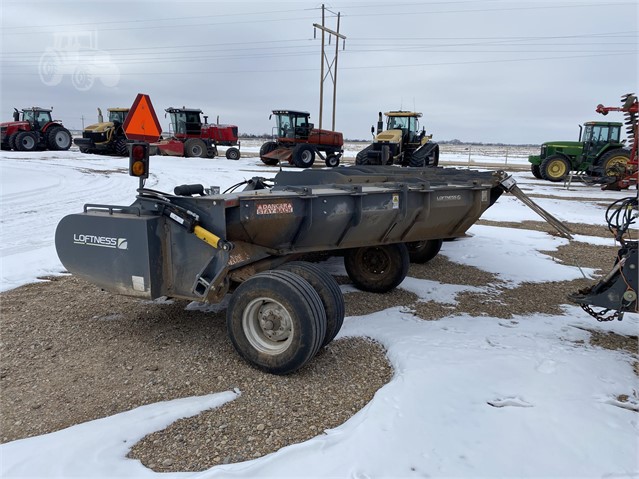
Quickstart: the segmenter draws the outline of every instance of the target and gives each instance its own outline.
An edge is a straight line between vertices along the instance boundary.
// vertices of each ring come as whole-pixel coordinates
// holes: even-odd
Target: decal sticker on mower
[[[125,250],[128,249],[128,242],[126,238],[120,238],[103,236],[80,234],[73,234],[73,241],[75,245],[96,246],[117,249],[121,249]]]

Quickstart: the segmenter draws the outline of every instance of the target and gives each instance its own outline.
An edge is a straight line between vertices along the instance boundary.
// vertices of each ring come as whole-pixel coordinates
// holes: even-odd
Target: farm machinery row
[[[152,145],[152,154],[193,157],[212,158],[218,156],[218,146],[227,146],[225,154],[226,158],[236,160],[240,158],[240,143],[238,139],[238,127],[234,125],[219,124],[219,120],[214,124],[209,124],[208,119],[201,110],[183,107],[179,108],[170,107],[165,110],[170,119],[170,137],[166,139],[161,139]],[[86,153],[109,154],[121,156],[128,156],[127,138],[123,126],[127,119],[130,108],[110,108],[108,121],[104,122],[100,109],[98,109],[98,123],[89,126],[84,129],[82,137],[74,140],[80,151]]]

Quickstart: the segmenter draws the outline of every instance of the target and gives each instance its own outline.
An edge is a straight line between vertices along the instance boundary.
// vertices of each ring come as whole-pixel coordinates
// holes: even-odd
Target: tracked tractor
[[[310,168],[314,163],[315,157],[319,156],[328,167],[335,167],[339,165],[343,150],[343,136],[341,132],[319,129],[315,129],[313,124],[309,122],[310,114],[304,111],[286,110],[274,110],[269,118],[276,117],[275,133],[272,140],[263,144],[260,149],[260,157],[263,163],[270,165],[276,165],[284,161],[301,168]]]
[[[208,116],[204,115],[204,122],[202,122],[202,110],[183,107],[179,108],[168,107],[165,111],[169,115],[172,135],[169,139],[159,141],[153,145],[154,152],[163,155],[210,158],[218,156],[218,146],[228,146],[225,155],[227,159],[236,160],[240,158],[240,143],[238,139],[238,127],[234,125],[220,124],[218,120],[215,124],[208,124]]]
[[[72,143],[72,137],[68,129],[64,127],[60,121],[52,120],[51,109],[33,107],[20,111],[14,108],[13,121],[0,123],[0,146],[2,150],[30,151],[39,150],[68,150]]]
[[[378,116],[377,133],[372,144],[360,151],[356,157],[356,165],[390,165],[394,164],[404,166],[414,167],[437,166],[439,159],[439,145],[432,141],[432,135],[426,135],[425,129],[419,130],[419,118],[423,115],[420,113],[401,110],[386,112],[386,131],[383,130],[383,121],[381,111]],[[375,128],[371,126],[371,133],[375,135]]]
[[[550,141],[542,144],[540,155],[529,155],[532,173],[536,178],[556,182],[562,181],[572,171],[583,171],[589,175],[599,177],[606,176],[613,171],[620,165],[624,165],[630,160],[630,152],[620,139],[622,123],[614,122],[586,122],[580,129],[579,141]]]
[[[82,153],[90,153],[123,156],[128,156],[127,139],[122,127],[126,119],[129,112],[129,108],[108,108],[108,121],[105,122],[100,108],[98,108],[98,122],[88,126],[83,130],[82,137],[74,139],[74,142],[79,148]]]

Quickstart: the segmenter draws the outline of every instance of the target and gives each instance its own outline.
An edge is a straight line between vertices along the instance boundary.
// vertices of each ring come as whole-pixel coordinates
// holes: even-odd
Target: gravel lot
[[[112,295],[73,277],[58,277],[0,294],[2,334],[0,372],[1,442],[42,434],[154,402],[239,388],[242,396],[212,412],[176,422],[165,430],[151,434],[134,446],[130,455],[156,471],[199,471],[217,464],[240,461],[268,454],[284,446],[309,439],[325,429],[336,427],[362,408],[393,375],[382,347],[364,338],[335,340],[300,372],[279,378],[253,369],[238,357],[226,336],[225,312],[209,313],[186,309],[187,301],[146,302]],[[502,317],[536,312],[559,314],[566,295],[592,283],[586,280],[525,285],[509,290],[492,275],[472,267],[457,265],[439,256],[426,265],[411,265],[409,276],[452,283],[482,286],[491,283],[495,285],[488,293],[463,293],[456,308],[432,302],[419,302],[414,294],[399,289],[387,294],[351,293],[346,296],[346,315],[361,315],[399,305],[408,307],[425,320],[435,320],[455,312]],[[562,262],[609,271],[617,249],[574,242],[550,254]],[[637,338],[593,333],[592,340],[596,345],[637,353]],[[576,233],[607,236],[605,229],[583,225],[569,225]],[[508,226],[547,230],[540,222]],[[340,283],[350,282],[347,277],[337,277]]]

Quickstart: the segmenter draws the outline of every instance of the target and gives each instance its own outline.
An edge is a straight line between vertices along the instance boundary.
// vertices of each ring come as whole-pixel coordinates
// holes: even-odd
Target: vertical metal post
[[[346,37],[339,33],[341,14],[337,12],[337,31],[329,29],[325,25],[325,5],[322,3],[322,24],[313,24],[314,28],[322,30],[321,42],[322,40],[321,51],[321,67],[320,90],[319,124],[319,128],[322,129],[323,119],[323,96],[324,92],[323,85],[327,75],[331,75],[333,82],[333,99],[332,104],[333,108],[332,115],[332,130],[335,130],[336,87],[337,81],[337,65],[339,46],[339,40],[345,41]],[[329,34],[329,45],[332,36],[335,36],[335,57],[331,63],[327,62],[325,46],[325,34]],[[325,72],[325,62],[328,69],[328,73]]]
[[[325,35],[325,7],[322,3],[322,18],[321,41],[321,65],[320,88],[320,94],[319,117],[319,129],[322,129],[323,107],[323,93],[324,73],[325,53],[324,49]]]

